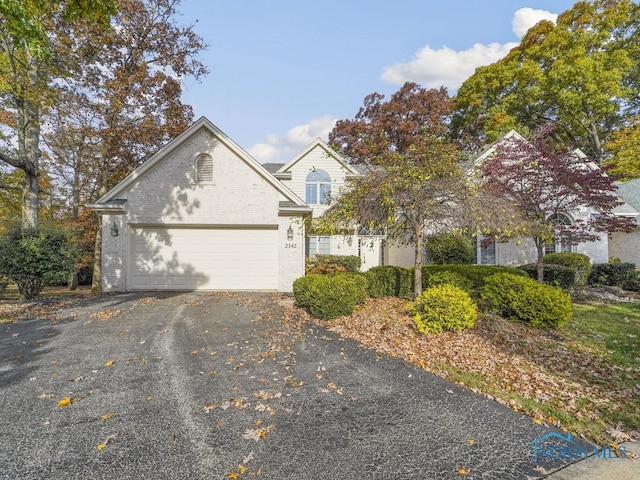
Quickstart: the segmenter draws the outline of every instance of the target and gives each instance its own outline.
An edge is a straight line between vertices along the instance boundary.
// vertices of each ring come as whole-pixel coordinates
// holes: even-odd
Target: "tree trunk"
[[[536,237],[535,242],[537,253],[537,259],[536,264],[537,278],[538,282],[543,283],[544,279],[544,264],[543,260],[544,256],[544,249],[545,245],[542,239]]]
[[[40,194],[39,183],[39,159],[40,155],[39,144],[40,136],[39,109],[36,103],[24,99],[19,103],[18,114],[19,120],[18,137],[19,151],[18,155],[21,157],[25,178],[23,186],[22,211],[23,223],[25,227],[37,228],[39,223],[39,198]]]
[[[414,293],[414,298],[417,298],[422,292],[422,276],[423,254],[423,239],[422,224],[421,222],[417,222],[414,228],[415,250]]]

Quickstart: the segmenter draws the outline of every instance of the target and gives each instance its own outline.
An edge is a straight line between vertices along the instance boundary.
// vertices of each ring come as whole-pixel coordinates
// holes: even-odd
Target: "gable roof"
[[[617,189],[617,194],[624,202],[623,204],[617,207],[614,211],[617,215],[637,217],[640,221],[640,178],[626,182],[615,182]]]
[[[328,156],[336,160],[348,172],[347,175],[352,175],[356,176],[361,174],[339,154],[334,150],[325,142],[321,139],[317,138],[306,147],[291,160],[278,169],[275,175],[287,173],[293,166],[310,152],[317,147],[319,147],[325,151]]]
[[[280,182],[262,165],[204,116],[195,122],[179,135],[159,150],[140,166],[134,170],[102,197],[92,204],[87,204],[88,208],[95,210],[122,210],[124,202],[116,198],[125,191],[163,160],[201,130],[207,130],[271,185],[287,199],[286,204],[301,212],[312,212],[304,201],[285,185]]]

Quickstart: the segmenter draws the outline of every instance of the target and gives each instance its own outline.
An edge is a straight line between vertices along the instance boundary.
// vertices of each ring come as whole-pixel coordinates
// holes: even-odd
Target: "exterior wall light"
[[[116,237],[119,235],[119,231],[116,223],[114,222],[111,227],[110,230],[111,236]]]
[[[292,242],[294,233],[291,224],[287,230],[287,240]]]

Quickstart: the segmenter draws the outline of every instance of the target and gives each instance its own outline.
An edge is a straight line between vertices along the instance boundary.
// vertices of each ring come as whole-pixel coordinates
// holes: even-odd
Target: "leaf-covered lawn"
[[[574,317],[565,327],[555,330],[532,329],[525,325],[487,316],[481,317],[474,328],[455,333],[447,332],[437,335],[417,333],[406,309],[407,300],[395,298],[370,299],[350,316],[330,321],[317,322],[303,310],[295,308],[295,316],[324,325],[344,337],[355,339],[365,346],[381,353],[396,356],[533,417],[536,422],[552,424],[599,443],[640,438],[640,346],[640,303],[601,305],[575,305]]]

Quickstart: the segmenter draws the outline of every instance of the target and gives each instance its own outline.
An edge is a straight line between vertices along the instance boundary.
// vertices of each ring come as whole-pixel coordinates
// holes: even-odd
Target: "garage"
[[[154,226],[130,227],[130,264],[131,268],[130,285],[131,290],[277,290],[279,269],[278,248],[278,228],[274,226],[231,228],[201,227],[178,227]]]

